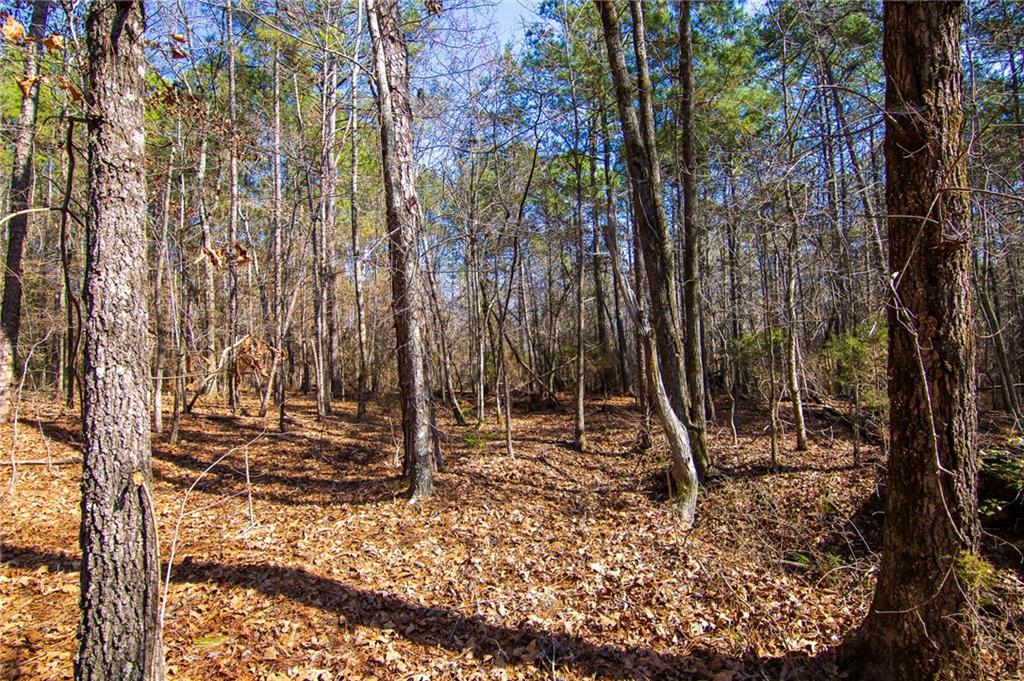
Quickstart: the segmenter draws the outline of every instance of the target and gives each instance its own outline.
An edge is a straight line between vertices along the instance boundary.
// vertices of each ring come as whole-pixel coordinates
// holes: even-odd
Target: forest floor
[[[336,414],[318,423],[310,402],[292,401],[289,433],[276,432],[276,418],[226,417],[223,405],[202,405],[182,420],[180,443],[170,447],[167,434],[154,435],[155,501],[164,562],[180,518],[164,623],[167,664],[171,679],[713,679],[839,679],[830,651],[866,614],[878,557],[881,507],[875,490],[880,458],[877,448],[864,447],[864,466],[851,468],[852,446],[840,428],[814,419],[811,451],[798,453],[786,437],[778,471],[770,471],[765,415],[743,409],[737,414],[738,444],[727,427],[712,427],[710,440],[721,474],[701,495],[696,527],[685,527],[664,497],[662,444],[642,455],[633,453],[638,415],[627,398],[588,403],[589,454],[571,450],[572,410],[515,414],[515,458],[506,457],[500,427],[460,428],[441,413],[446,463],[433,498],[419,509],[404,502],[396,458],[401,435],[397,405],[371,405],[366,421],[356,422],[352,402],[336,403]],[[0,475],[0,679],[71,679],[78,611],[79,465],[21,466],[11,485],[9,464]],[[1011,545],[1003,544],[984,619],[986,670],[992,679],[1021,678],[1023,589]],[[78,413],[54,406],[54,396],[39,393],[22,404],[15,458],[61,460],[81,456]],[[1,427],[0,442],[9,460],[12,426]]]

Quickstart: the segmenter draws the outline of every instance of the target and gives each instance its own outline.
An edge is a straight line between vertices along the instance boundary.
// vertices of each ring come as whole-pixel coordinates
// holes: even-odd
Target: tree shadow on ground
[[[251,458],[248,476],[244,467],[240,450],[209,469],[221,454],[212,455],[207,459],[184,451],[153,447],[153,458],[174,468],[155,467],[155,479],[183,490],[188,489],[195,484],[195,491],[228,493],[244,489],[248,480],[259,487],[259,498],[286,505],[335,504],[360,505],[392,500],[401,493],[395,491],[403,486],[403,480],[393,475],[366,476],[365,461],[327,462],[339,476],[324,475],[324,470],[304,465],[305,461],[321,457],[309,447],[298,455],[291,455],[267,462],[264,457]],[[350,448],[360,454],[356,459],[362,459],[369,450]],[[360,471],[364,474],[354,478],[347,475],[353,471]],[[202,473],[202,480],[196,483]]]
[[[714,473],[714,480],[726,481],[747,480],[777,475],[781,474],[814,472],[829,473],[848,471],[850,467],[845,465],[829,466],[803,465],[789,465],[785,464],[773,466],[769,464],[757,464],[748,466],[726,467],[717,467]]]
[[[63,424],[55,421],[39,420],[38,424],[47,439],[57,442],[81,453],[82,449],[82,434],[80,429],[74,428],[69,428]]]
[[[680,645],[686,653],[665,653],[642,647],[595,643],[580,636],[543,630],[532,626],[512,627],[493,623],[446,608],[414,603],[392,595],[353,587],[301,568],[265,563],[230,564],[211,562],[192,562],[186,559],[172,570],[173,583],[203,583],[258,591],[270,597],[280,597],[339,616],[345,626],[360,626],[389,629],[416,645],[442,648],[463,654],[469,651],[492,667],[535,667],[548,672],[563,668],[601,679],[688,681],[700,679],[755,679],[822,680],[836,677],[831,652],[811,658],[799,652],[774,659],[751,654],[737,657],[723,655],[708,647]],[[51,571],[76,572],[81,561],[71,554],[0,543],[0,551],[4,564],[30,572],[45,566]]]

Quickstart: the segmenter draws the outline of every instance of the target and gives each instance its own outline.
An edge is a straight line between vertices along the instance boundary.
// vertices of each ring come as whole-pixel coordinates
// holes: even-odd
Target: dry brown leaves
[[[647,484],[660,478],[657,449],[638,459],[630,453],[637,418],[626,399],[593,402],[588,417],[594,451],[583,456],[570,450],[571,415],[550,412],[516,415],[516,458],[506,458],[498,429],[487,424],[478,432],[443,422],[447,463],[434,498],[418,509],[401,500],[403,485],[392,465],[399,424],[397,409],[372,406],[366,422],[355,422],[353,403],[340,403],[336,415],[319,424],[308,401],[294,405],[292,433],[273,433],[271,419],[225,418],[209,411],[182,420],[182,442],[171,448],[165,435],[154,436],[155,498],[165,559],[183,494],[215,459],[235,449],[194,487],[183,516],[171,581],[164,636],[171,679],[331,680],[350,679],[813,679],[838,678],[828,652],[863,616],[870,593],[877,527],[872,508],[875,468],[849,469],[849,444],[818,434],[809,453],[785,451],[783,471],[768,472],[763,416],[741,413],[739,446],[733,448],[725,430],[713,433],[712,446],[725,474],[702,495],[697,527],[688,529]],[[77,621],[78,466],[19,468],[13,494],[2,500],[0,592],[0,679],[70,679]],[[78,421],[40,395],[23,407],[17,457],[65,459],[79,452]],[[992,678],[1011,678],[1012,651],[993,656]],[[256,524],[248,524],[245,475],[248,453]],[[11,443],[10,427],[2,428],[0,442]]]
[[[0,32],[7,41],[14,44],[20,44],[26,37],[26,32],[24,26],[13,17],[13,15],[8,14],[2,27],[0,27]]]

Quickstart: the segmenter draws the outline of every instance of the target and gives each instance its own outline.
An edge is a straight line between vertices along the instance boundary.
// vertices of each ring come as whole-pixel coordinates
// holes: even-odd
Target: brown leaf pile
[[[711,443],[723,474],[702,494],[696,528],[686,528],[656,490],[662,478],[659,448],[638,457],[630,452],[638,417],[627,399],[592,402],[588,415],[592,453],[571,451],[572,414],[545,412],[515,416],[516,457],[506,457],[500,429],[487,423],[478,432],[444,422],[446,462],[435,497],[419,509],[406,504],[394,460],[400,436],[397,408],[375,405],[361,424],[351,403],[338,403],[336,415],[317,423],[312,403],[295,403],[291,432],[276,433],[272,419],[218,417],[212,410],[182,419],[182,441],[172,448],[166,435],[154,436],[156,504],[165,561],[183,500],[190,487],[175,550],[164,635],[170,679],[393,679],[825,679],[840,678],[829,651],[864,615],[872,588],[878,533],[875,466],[850,469],[850,445],[819,430],[808,453],[784,452],[782,471],[768,472],[764,415],[741,413],[739,445],[733,446],[727,428],[712,432]],[[18,467],[12,491],[0,503],[0,679],[71,679],[78,597],[78,465]],[[67,459],[80,453],[79,421],[40,395],[23,407],[15,459]],[[986,650],[992,679],[1018,676],[1021,647],[1005,627],[999,644]],[[249,466],[254,524],[249,523],[246,459]],[[3,427],[0,442],[10,445],[11,428]]]

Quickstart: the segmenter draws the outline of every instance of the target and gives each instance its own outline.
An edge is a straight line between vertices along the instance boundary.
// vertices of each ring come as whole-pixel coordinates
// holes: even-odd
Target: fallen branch
[[[0,466],[21,466],[44,465],[67,465],[78,464],[82,462],[82,458],[68,458],[70,459],[55,460],[51,461],[45,460],[25,460],[9,461],[11,460],[0,461]]]

